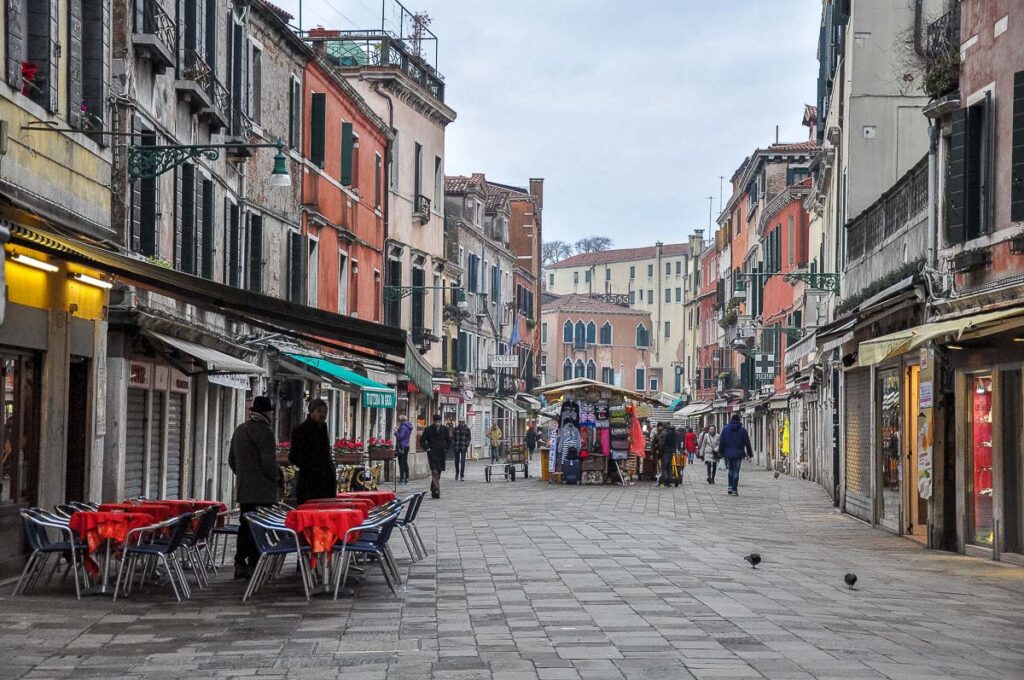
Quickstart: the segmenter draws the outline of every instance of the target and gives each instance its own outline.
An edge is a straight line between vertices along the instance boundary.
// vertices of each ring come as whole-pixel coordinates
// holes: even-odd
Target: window
[[[441,157],[435,155],[434,180],[434,193],[433,204],[435,210],[440,211],[443,201],[444,182],[443,169],[443,165]]]
[[[592,273],[589,269],[584,271],[584,279],[586,283],[590,283],[592,279]]]
[[[612,325],[607,321],[601,326],[600,339],[600,344],[605,345],[612,345]]]
[[[339,253],[338,277],[339,286],[338,305],[338,310],[339,314],[348,315],[348,257],[346,252]]]
[[[548,336],[548,325],[546,322],[542,322],[541,327],[541,342],[546,344]]]
[[[585,377],[585,366],[582,360],[577,359],[574,365],[573,374],[573,378],[580,378]]]
[[[326,113],[326,93],[311,93],[310,161],[319,167],[324,169],[325,157]]]
[[[575,325],[574,334],[574,349],[585,349],[586,345],[586,329],[582,321],[578,321]]]
[[[586,327],[586,340],[588,345],[593,345],[596,341],[596,324],[591,320]]]
[[[607,268],[605,270],[605,280],[606,282],[611,281],[611,270]]]
[[[398,164],[401,134],[397,128],[394,132],[394,137],[389,147],[388,164],[388,178],[390,190],[397,192],[399,187],[399,179],[400,165]]]
[[[586,375],[585,377],[592,380],[596,379],[596,363],[592,360],[588,360],[586,367]]]
[[[312,237],[308,239],[307,278],[307,287],[308,293],[307,300],[307,304],[312,307],[316,307],[318,302],[318,284],[319,260],[318,241]]]
[[[239,206],[230,200],[225,198],[225,211],[224,215],[225,223],[225,281],[229,286],[240,287],[244,281],[243,274],[242,244],[243,238],[241,231]]]
[[[607,384],[611,385],[615,383],[614,369],[610,367],[603,367],[601,373],[601,381]]]
[[[644,367],[637,367],[635,375],[635,389],[640,392],[645,392],[647,387],[646,380],[646,371]]]
[[[680,275],[682,271],[682,262],[678,260],[675,263],[675,273],[676,275]]]
[[[263,217],[259,215],[249,215],[249,256],[248,260],[249,290],[259,293],[263,293],[263,254],[264,248]]]
[[[412,278],[411,282],[413,287],[412,300],[412,327],[414,335],[423,332],[425,320],[425,291],[423,287],[425,286],[425,272],[423,268],[415,265],[412,269]]]
[[[257,125],[261,125],[262,93],[262,50],[257,46],[253,44],[251,53],[250,76],[250,115],[253,121]]]
[[[670,321],[665,321],[664,324],[664,336],[667,340],[671,335],[670,330]]]
[[[351,122],[341,122],[340,145],[339,181],[344,186],[358,188],[358,155],[359,141]]]
[[[1024,221],[1024,180],[1024,153],[1019,153],[1011,158],[1011,177],[1019,179],[1011,182],[1010,199],[1010,221],[1015,222]],[[1012,127],[1012,149],[1024,150],[1024,71],[1018,71],[1014,77],[1014,89]]]
[[[421,144],[416,141],[414,149],[414,184],[413,188],[414,212],[421,212],[420,197],[422,193],[422,164],[423,148]]]
[[[153,257],[158,255],[158,227],[157,220],[159,200],[159,184],[156,178],[141,178],[132,182],[131,211],[131,248],[143,255]],[[140,145],[145,146],[157,145],[157,138],[154,132],[142,129],[139,117],[133,117],[133,132],[140,135]]]
[[[676,288],[675,289],[675,302],[679,303],[680,302],[682,301],[682,289],[678,287]]]
[[[674,393],[678,394],[682,392],[682,367],[677,367],[674,374]]]
[[[794,220],[793,216],[789,216],[788,221],[787,237],[788,255],[788,261],[790,265],[794,264],[795,252],[794,253],[796,236],[794,229]]]
[[[59,64],[57,2],[22,1],[6,2],[6,31],[7,83],[27,96],[50,112],[56,112],[58,104],[58,80]],[[32,70],[22,65],[32,66]]]
[[[195,200],[197,189],[195,174],[195,166],[189,162],[175,168],[176,197],[175,214],[175,250],[174,267],[186,273],[195,274],[197,254],[196,245],[197,235],[197,223],[195,205]]]
[[[659,391],[659,379],[653,376],[650,380],[650,391],[655,392]]]
[[[647,275],[649,278],[654,276],[654,265],[652,264],[648,264],[647,269]]]
[[[380,211],[382,204],[382,179],[381,175],[382,169],[382,159],[379,153],[375,153],[375,159],[374,182],[374,206],[377,211]]]
[[[548,282],[549,286],[553,287],[555,284],[555,275],[551,272],[548,276]]]
[[[298,78],[294,74],[290,78],[288,133],[288,143],[290,148],[298,148],[301,143],[301,84]]]
[[[574,284],[578,284],[579,282],[579,272],[574,270],[573,275],[573,280]]]
[[[637,324],[636,333],[636,347],[641,348],[645,348],[649,346],[649,331],[643,323]]]
[[[630,291],[628,297],[630,307],[636,304],[636,292],[634,291]]]
[[[991,93],[986,91],[984,99],[971,106],[954,111],[952,115],[952,134],[949,142],[947,172],[947,239],[949,243],[959,243],[971,240],[988,232],[988,223],[991,210],[990,201],[991,196],[989,171],[990,165]]]
[[[249,100],[243,80],[244,67],[247,66],[247,49],[245,45],[245,28],[236,13],[232,12],[229,17],[228,24],[228,43],[227,60],[228,68],[226,84],[231,95],[230,100],[231,113],[229,126],[231,134],[242,134],[242,114],[248,112]]]
[[[303,302],[305,278],[303,274],[305,259],[305,247],[303,235],[296,231],[290,231],[288,237],[288,301],[299,303]]]
[[[563,380],[569,380],[573,378],[573,367],[571,361],[567,358],[563,363],[563,374],[562,376]]]
[[[654,299],[653,290],[648,288],[647,293],[647,300],[648,304],[654,304]]]
[[[478,292],[479,260],[479,256],[473,253],[470,253],[468,259],[468,269],[467,273],[468,281],[468,291],[472,293]]]
[[[390,296],[384,302],[384,323],[389,326],[394,327],[402,327],[401,316],[401,311],[402,303],[400,299],[394,299]],[[403,264],[401,260],[396,258],[389,258],[386,265],[386,285],[390,287],[398,287],[402,286],[403,276]]]
[[[635,266],[630,266],[629,271],[629,279],[634,281],[635,277]]]
[[[571,321],[566,321],[563,326],[563,342],[568,343],[573,342],[573,325]]]
[[[104,46],[107,36],[107,27],[110,23],[110,5],[102,0],[69,0],[68,9],[71,27],[68,32],[67,107],[67,117],[70,127],[88,130],[105,129],[106,93],[106,82],[104,76],[104,69],[106,65],[106,53]],[[103,136],[96,136],[96,142],[106,144],[108,139]]]
[[[672,262],[666,262],[665,265],[665,275],[667,276],[671,275],[672,270],[671,263]]]
[[[664,292],[665,292],[664,299],[665,303],[671,303],[672,291],[671,289],[667,288],[666,288]]]
[[[215,232],[215,202],[213,180],[203,179],[201,183],[201,193],[197,194],[197,201],[196,212],[201,220],[197,245],[197,250],[200,254],[201,275],[208,280],[212,280],[214,276]]]
[[[644,301],[644,293],[643,289],[636,290],[637,294],[637,298],[638,302],[643,303]]]

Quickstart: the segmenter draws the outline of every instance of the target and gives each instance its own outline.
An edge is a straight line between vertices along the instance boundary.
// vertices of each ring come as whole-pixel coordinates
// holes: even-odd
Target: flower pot
[[[369,460],[392,460],[395,456],[395,450],[392,448],[384,446],[371,446],[369,449]]]
[[[350,465],[359,464],[362,460],[362,451],[357,449],[335,449],[334,454],[336,464],[343,465]]]

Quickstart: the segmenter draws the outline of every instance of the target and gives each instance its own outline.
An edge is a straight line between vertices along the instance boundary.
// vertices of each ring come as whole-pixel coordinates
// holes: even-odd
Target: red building
[[[382,321],[384,224],[385,196],[384,162],[391,134],[386,123],[375,114],[351,86],[333,72],[330,65],[318,58],[307,61],[302,87],[304,171],[302,177],[303,214],[301,235],[293,235],[289,255],[292,262],[303,257],[306,276],[306,297],[310,305],[372,321]],[[296,252],[296,246],[306,248],[302,254]]]
[[[700,285],[697,304],[697,313],[698,343],[696,357],[695,383],[697,387],[695,401],[710,402],[716,398],[718,375],[720,369],[719,344],[720,327],[718,323],[718,311],[720,300],[719,253],[713,241],[700,257]]]

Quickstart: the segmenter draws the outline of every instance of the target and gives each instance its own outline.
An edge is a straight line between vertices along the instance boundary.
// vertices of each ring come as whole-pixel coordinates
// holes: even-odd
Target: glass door
[[[903,445],[903,419],[901,393],[901,377],[898,368],[879,373],[879,393],[881,397],[880,422],[881,426],[880,431],[881,473],[879,477],[879,499],[880,505],[879,522],[888,528],[902,532],[901,523],[902,511]]]
[[[993,458],[992,437],[993,433],[992,418],[992,375],[975,375],[969,377],[970,394],[968,401],[970,405],[969,439],[967,443],[969,450],[969,503],[970,519],[968,539],[970,543],[985,546],[993,546]]]
[[[905,512],[903,529],[908,535],[924,539],[928,522],[928,501],[920,496],[918,472],[920,447],[922,442],[920,435],[924,420],[920,407],[920,366],[916,364],[907,367],[904,393],[906,405],[904,413],[905,432],[904,439],[906,450],[903,479],[906,495],[904,499]]]
[[[1021,369],[1016,369],[1002,371],[1000,375],[1000,392],[1002,441],[1001,445],[1003,457],[1001,486],[1003,509],[1002,534],[1000,538],[1000,553],[1024,554],[1024,503],[1021,498],[1024,487],[1024,440],[1021,436],[1021,423],[1024,423],[1024,383]]]

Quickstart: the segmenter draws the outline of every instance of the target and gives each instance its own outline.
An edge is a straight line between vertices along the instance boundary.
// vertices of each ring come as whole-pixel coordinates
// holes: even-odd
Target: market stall
[[[635,478],[639,460],[644,456],[645,439],[637,413],[637,407],[651,401],[642,395],[630,390],[584,378],[577,378],[547,385],[534,391],[549,403],[543,412],[553,417],[548,433],[547,445],[541,447],[542,466],[548,481],[560,481],[567,484],[603,484],[609,482],[629,484]]]

